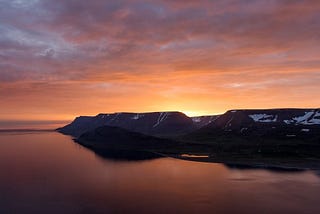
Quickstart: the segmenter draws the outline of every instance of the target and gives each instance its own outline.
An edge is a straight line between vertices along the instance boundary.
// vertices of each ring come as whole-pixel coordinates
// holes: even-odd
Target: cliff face
[[[231,110],[218,117],[212,122],[196,131],[190,135],[207,136],[211,138],[215,136],[228,135],[244,136],[249,137],[265,137],[290,138],[303,138],[318,137],[320,129],[320,109],[268,109],[264,110]]]
[[[195,130],[197,126],[194,124],[193,120],[184,114],[180,112],[154,112],[152,113],[125,113],[103,114],[98,114],[97,116],[89,117],[78,117],[70,124],[58,129],[59,132],[77,137],[86,132],[92,130],[101,126],[110,126],[119,127],[127,130],[136,132],[148,135],[157,136],[164,136],[164,137],[184,134]]]

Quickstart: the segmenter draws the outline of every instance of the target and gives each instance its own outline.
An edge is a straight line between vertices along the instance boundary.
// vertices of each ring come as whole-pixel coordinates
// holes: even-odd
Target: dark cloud
[[[43,71],[52,69],[52,65],[61,71],[47,72],[49,76],[54,75],[66,70],[78,70],[79,75],[86,70],[89,64],[98,65],[95,69],[89,66],[92,71],[106,67],[111,69],[104,72],[119,70],[120,64],[125,64],[121,70],[126,69],[133,72],[139,70],[145,72],[155,60],[157,64],[165,64],[169,61],[176,69],[180,67],[180,61],[184,61],[186,65],[193,67],[202,67],[205,62],[212,68],[232,64],[233,58],[235,64],[240,63],[242,55],[267,55],[271,53],[284,52],[289,53],[293,51],[301,50],[301,55],[308,51],[307,48],[319,44],[320,36],[319,28],[320,24],[320,1],[288,1],[284,0],[276,1],[238,0],[216,1],[133,1],[129,0],[113,1],[93,0],[95,1],[75,0],[65,1],[59,0],[5,1],[1,0],[1,18],[3,22],[0,39],[1,53],[2,59],[7,59],[7,65],[16,67],[20,66],[24,72],[32,72],[40,67]],[[225,61],[222,56],[218,60],[213,52],[217,52],[232,59]],[[140,58],[144,59],[145,64],[140,64]],[[33,62],[31,67],[27,62]],[[178,60],[172,61],[173,56]]]

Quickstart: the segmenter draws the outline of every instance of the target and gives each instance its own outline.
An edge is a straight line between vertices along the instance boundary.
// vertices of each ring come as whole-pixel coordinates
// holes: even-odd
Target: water
[[[74,143],[70,137],[53,132],[1,132],[0,137],[0,214],[13,213],[320,213],[320,208],[318,200],[320,196],[320,177],[314,171],[291,172],[271,171],[260,169],[245,169],[231,168],[222,164],[194,162],[168,158],[152,159],[148,158],[142,161],[115,160],[116,157],[104,158],[85,148]]]

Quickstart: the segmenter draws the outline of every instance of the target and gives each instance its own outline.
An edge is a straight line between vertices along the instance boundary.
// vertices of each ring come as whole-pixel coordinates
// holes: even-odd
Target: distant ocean
[[[71,121],[51,120],[36,120],[38,121],[26,120],[22,121],[16,120],[0,120],[0,130],[19,129],[19,130],[24,129],[46,130],[55,129],[61,127],[71,122]]]

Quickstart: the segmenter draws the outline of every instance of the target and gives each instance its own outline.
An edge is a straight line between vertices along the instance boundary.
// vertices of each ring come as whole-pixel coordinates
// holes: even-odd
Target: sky
[[[189,115],[197,115],[222,113],[229,109],[259,108],[310,107],[320,107],[320,1],[314,0],[141,0],[0,0],[0,121],[4,124],[8,121],[43,121],[70,120],[79,115],[95,115],[99,113],[160,111],[175,110],[181,111]]]

